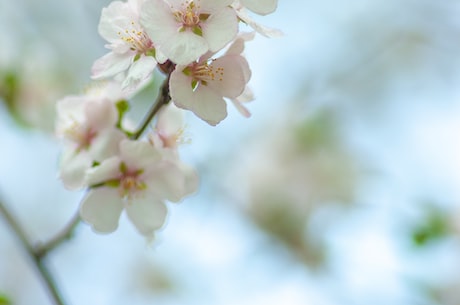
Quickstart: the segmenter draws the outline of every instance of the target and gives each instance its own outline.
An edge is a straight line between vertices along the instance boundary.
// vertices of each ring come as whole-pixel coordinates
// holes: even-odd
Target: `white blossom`
[[[237,34],[238,28],[238,20],[235,11],[229,7],[233,0],[147,0],[142,8],[141,18],[141,22],[159,50],[165,54],[170,60],[177,64],[186,65],[196,60],[208,51],[215,52],[221,49],[234,39]]]
[[[105,46],[112,51],[95,61],[92,70],[92,79],[98,79],[111,77],[124,72],[122,87],[130,92],[134,91],[148,81],[152,73],[158,62],[162,63],[166,61],[166,57],[156,50],[152,41],[139,22],[141,6],[145,0],[128,0],[127,2],[113,1],[108,7],[103,8],[98,29],[100,35],[110,43]]]
[[[83,220],[91,225],[94,231],[102,233],[109,233],[116,230],[121,212],[125,210],[128,217],[140,233],[146,236],[152,236],[153,232],[163,226],[167,212],[164,200],[178,202],[191,191],[187,187],[184,172],[173,162],[164,158],[160,151],[147,142],[126,140],[121,140],[119,147],[119,154],[104,161],[98,166],[91,168],[86,175],[87,184],[93,186],[84,199],[80,209],[80,213]]]

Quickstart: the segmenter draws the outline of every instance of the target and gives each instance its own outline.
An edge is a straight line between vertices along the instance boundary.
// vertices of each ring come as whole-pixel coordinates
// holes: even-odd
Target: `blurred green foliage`
[[[412,238],[413,243],[418,246],[425,246],[431,243],[442,239],[448,236],[452,233],[452,230],[449,219],[450,219],[449,215],[444,211],[438,208],[432,207],[427,207],[425,211],[426,215],[425,215],[423,223],[419,224],[413,229]]]
[[[5,295],[1,293],[0,294],[0,305],[13,305],[13,304],[9,298]]]
[[[23,119],[18,109],[18,102],[20,87],[21,86],[19,76],[18,74],[12,71],[6,71],[2,74],[0,74],[0,102],[2,100],[11,116],[18,125],[22,127],[27,127],[28,125]]]

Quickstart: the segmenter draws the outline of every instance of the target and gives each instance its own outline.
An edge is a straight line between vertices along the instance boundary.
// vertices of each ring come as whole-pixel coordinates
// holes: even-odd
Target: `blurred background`
[[[121,304],[280,305],[389,305],[460,305],[460,143],[458,139],[460,125],[460,2],[452,0],[392,0],[302,1],[280,0],[277,12],[266,17],[254,16],[257,21],[285,32],[282,38],[270,39],[259,36],[247,45],[245,52],[253,73],[250,83],[257,99],[248,105],[253,117],[245,119],[229,104],[229,117],[214,128],[188,113],[186,135],[192,140],[181,148],[181,158],[198,169],[201,181],[199,191],[178,205],[171,205],[167,223],[152,244],[147,244],[123,215],[119,229],[111,235],[95,235],[85,223],[79,226],[73,239],[49,255],[47,262],[69,304],[117,305]],[[67,192],[57,178],[57,160],[60,148],[53,134],[55,101],[66,95],[81,93],[90,82],[90,71],[93,61],[107,52],[96,30],[101,9],[109,4],[109,0],[51,1],[20,0],[0,2],[0,199],[14,212],[33,240],[46,240],[64,226],[76,210],[83,193]],[[9,298],[13,304],[52,304],[11,230],[2,220],[0,224],[0,299]],[[155,98],[146,90],[137,103],[146,105]]]

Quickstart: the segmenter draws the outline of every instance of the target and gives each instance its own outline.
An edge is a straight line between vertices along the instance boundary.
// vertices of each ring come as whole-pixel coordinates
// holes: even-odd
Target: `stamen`
[[[132,21],[131,23],[132,29],[127,29],[123,32],[119,31],[117,34],[122,40],[131,45],[131,50],[136,51],[141,54],[149,51],[153,46],[152,42],[148,36],[144,31],[141,26]]]

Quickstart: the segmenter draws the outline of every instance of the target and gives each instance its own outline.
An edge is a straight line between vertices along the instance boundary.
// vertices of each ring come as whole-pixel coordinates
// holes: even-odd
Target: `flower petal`
[[[115,52],[110,52],[95,61],[92,67],[92,73],[91,77],[94,79],[99,79],[111,77],[121,72],[126,70],[131,64],[133,60],[135,54],[130,52],[122,54],[114,53]]]
[[[148,82],[151,78],[153,71],[156,67],[157,63],[153,57],[149,56],[141,56],[138,60],[133,63],[129,69],[126,77],[122,84],[122,89],[126,92],[131,93],[136,91]]]
[[[142,8],[141,17],[141,23],[152,40],[156,48],[175,63],[186,65],[197,59],[207,51],[208,47],[204,38],[197,35],[190,31],[179,31],[181,24],[177,22],[169,5],[165,2],[161,0],[152,0],[145,3]]]
[[[229,7],[226,7],[221,10],[215,14],[212,14],[206,22],[203,22],[202,26],[203,38],[206,39],[208,46],[210,51],[216,52],[222,48],[226,45],[232,40],[236,37],[238,30],[238,20],[235,11]]]
[[[119,130],[115,128],[111,128],[103,131],[99,133],[97,137],[94,138],[89,149],[90,149],[90,153],[94,161],[101,162],[110,157],[114,156],[118,153],[119,149],[119,144],[122,140],[126,138],[125,134]]]
[[[146,142],[127,140],[122,140],[120,143],[120,154],[121,158],[126,164],[129,168],[142,169],[147,168],[161,159],[161,155],[150,143]]]
[[[278,0],[240,0],[242,4],[250,10],[260,15],[266,15],[275,11],[277,7],[277,4]]]
[[[147,236],[152,234],[156,230],[162,227],[163,223],[164,224],[167,213],[167,209],[164,203],[152,196],[151,196],[146,192],[145,197],[133,199],[132,201],[125,205],[127,215],[131,221],[135,226],[140,233]]]
[[[171,201],[176,202],[180,201],[185,195],[185,177],[183,173],[174,162],[167,161],[163,161],[156,164],[156,166],[152,166],[148,168],[144,176],[145,181],[150,191],[155,194],[159,198],[164,198]]]
[[[236,55],[226,55],[219,58],[212,62],[214,72],[218,69],[222,71],[221,77],[217,76],[215,80],[208,82],[208,86],[223,96],[231,98],[235,98],[241,95],[251,75],[251,73],[247,61],[242,56]]]
[[[197,89],[194,92],[191,87],[191,79],[182,72],[183,68],[179,66],[171,75],[170,82],[170,89],[171,97],[176,106],[193,111],[196,115],[211,125],[215,126],[227,116],[226,104],[221,95],[220,95],[213,90],[208,87],[210,86],[199,85]]]
[[[123,209],[123,205],[122,200],[118,194],[117,189],[113,188],[102,187],[89,191],[83,200],[80,209],[80,214],[83,220],[89,224],[95,232],[102,233],[111,233],[117,229],[120,215]]]
[[[90,186],[99,184],[110,180],[117,179],[120,173],[120,169],[119,169],[121,161],[118,156],[114,156],[105,160],[99,165],[91,168],[87,170],[85,180],[86,184]]]
[[[85,152],[76,153],[74,149],[66,149],[63,153],[61,157],[59,171],[59,178],[62,180],[65,187],[70,190],[74,190],[83,188],[85,186],[84,181],[86,171],[91,167],[92,163],[91,157]]]

